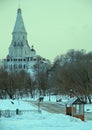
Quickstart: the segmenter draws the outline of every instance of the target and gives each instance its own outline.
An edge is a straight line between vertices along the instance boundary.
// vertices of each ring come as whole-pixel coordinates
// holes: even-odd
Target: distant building
[[[5,60],[4,58],[4,68],[8,71],[16,71],[23,70],[30,71],[30,73],[33,69],[33,66],[37,63],[38,59],[37,61],[38,55],[37,57],[36,52],[33,46],[32,45],[31,49],[28,43],[27,37],[27,33],[25,28],[22,16],[21,10],[20,7],[17,11],[17,16],[13,32],[12,33],[12,39],[11,43],[9,47],[9,53],[6,58]],[[39,59],[43,62],[42,63],[48,64],[49,62],[43,59],[43,58]]]

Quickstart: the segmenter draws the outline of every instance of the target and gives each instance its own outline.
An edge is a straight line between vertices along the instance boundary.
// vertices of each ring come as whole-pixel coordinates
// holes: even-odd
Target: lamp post
[[[41,103],[39,99],[38,100],[38,112],[41,113],[42,112],[41,109]]]

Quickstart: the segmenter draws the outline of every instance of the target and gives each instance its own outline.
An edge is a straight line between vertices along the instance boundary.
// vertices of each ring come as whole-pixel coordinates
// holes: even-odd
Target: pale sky
[[[19,5],[22,10],[22,14],[26,30],[28,34],[28,36],[29,46],[34,45],[34,47],[38,55],[40,55],[45,58],[50,59],[52,62],[56,56],[62,54],[66,53],[69,49],[85,49],[87,52],[92,51],[92,0],[0,0],[0,59],[6,57],[8,53],[8,49],[11,42],[12,37],[12,33],[15,23],[17,12]]]

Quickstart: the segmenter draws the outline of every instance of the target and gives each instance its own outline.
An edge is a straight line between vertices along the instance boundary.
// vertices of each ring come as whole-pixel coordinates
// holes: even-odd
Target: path
[[[56,102],[41,102],[40,104],[40,108],[43,110],[47,111],[51,113],[55,113],[60,114],[60,113],[65,114],[66,112],[65,106],[60,103]],[[92,120],[92,112],[88,113],[90,112],[85,112],[85,119],[88,120]],[[30,103],[31,103],[36,106],[38,106],[38,102],[36,101],[26,101]]]
[[[40,104],[40,108],[43,110],[47,111],[51,113],[60,113],[65,114],[65,106],[64,106],[60,104],[55,102],[56,103],[52,102],[41,102]],[[34,105],[38,106],[38,102],[36,101],[26,101],[33,104]]]

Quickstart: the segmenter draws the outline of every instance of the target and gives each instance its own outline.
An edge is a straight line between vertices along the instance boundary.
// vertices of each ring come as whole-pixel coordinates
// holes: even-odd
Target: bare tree
[[[36,72],[35,75],[36,86],[39,91],[39,95],[45,95],[45,93],[48,87],[48,77],[47,72],[50,68],[51,66],[50,62],[49,62],[45,60],[41,57],[39,57],[37,58],[37,62],[34,66],[35,72]]]
[[[92,53],[88,54],[86,54],[84,50],[80,51],[76,51],[72,50],[71,51],[67,53],[67,54],[60,57],[56,60],[54,64],[56,67],[55,66],[56,70],[55,72],[54,70],[55,79],[57,83],[60,87],[62,93],[64,92],[68,94],[69,94],[69,90],[72,88],[76,93],[77,96],[85,96],[83,97],[88,98],[90,103],[91,103],[90,96],[92,93],[92,61],[91,59]],[[59,84],[63,85],[61,87]]]

